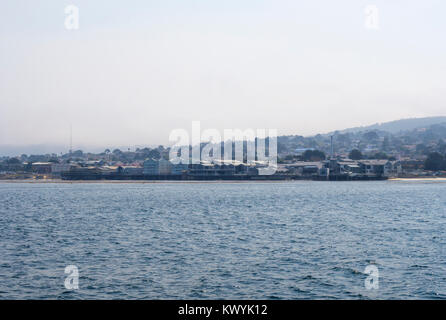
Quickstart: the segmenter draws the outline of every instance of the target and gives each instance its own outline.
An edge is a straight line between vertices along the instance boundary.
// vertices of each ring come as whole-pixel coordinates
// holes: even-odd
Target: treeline
[[[349,154],[349,159],[355,160],[372,159],[385,160],[394,161],[397,159],[396,158],[392,156],[388,156],[385,152],[382,152],[382,151],[370,154],[368,156],[364,155],[361,151],[357,149],[353,149]]]
[[[435,171],[439,171],[446,170],[446,157],[440,153],[436,152],[432,152],[434,153],[430,153],[425,161],[425,170]]]

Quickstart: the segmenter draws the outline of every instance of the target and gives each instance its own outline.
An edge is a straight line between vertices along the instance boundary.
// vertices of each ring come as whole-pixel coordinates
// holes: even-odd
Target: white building
[[[143,169],[143,174],[148,175],[170,175],[172,172],[172,168],[173,166],[171,162],[167,160],[163,159],[158,160],[150,159],[145,161],[144,160]]]
[[[160,159],[158,164],[159,172],[160,175],[170,175],[172,171],[172,164],[169,160],[161,159]]]

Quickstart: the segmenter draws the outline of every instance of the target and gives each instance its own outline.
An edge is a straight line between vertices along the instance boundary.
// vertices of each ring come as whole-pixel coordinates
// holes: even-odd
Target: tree
[[[425,162],[425,169],[431,171],[446,170],[446,161],[444,157],[444,156],[437,152],[434,152],[429,154]]]
[[[11,158],[7,160],[6,163],[10,165],[20,164],[21,163],[19,159],[15,158]]]
[[[384,160],[388,159],[388,157],[386,153],[382,152],[377,152],[376,154],[371,157],[374,159],[384,159]]]
[[[112,153],[115,155],[121,155],[122,153],[123,152],[119,149],[114,149]]]
[[[149,151],[148,156],[148,157],[153,159],[158,160],[161,158],[161,155],[159,151],[155,149],[153,149]]]
[[[303,153],[302,158],[305,161],[320,161],[325,160],[326,157],[324,152],[317,150],[307,150]]]
[[[349,154],[349,158],[353,160],[360,160],[364,157],[363,156],[360,150],[356,149],[353,149]]]

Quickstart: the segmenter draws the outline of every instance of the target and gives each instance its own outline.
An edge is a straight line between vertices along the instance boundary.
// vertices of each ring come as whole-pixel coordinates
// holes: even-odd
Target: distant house
[[[40,174],[44,174],[51,173],[52,171],[52,167],[53,163],[51,162],[36,162],[31,164],[31,168],[32,172]]]

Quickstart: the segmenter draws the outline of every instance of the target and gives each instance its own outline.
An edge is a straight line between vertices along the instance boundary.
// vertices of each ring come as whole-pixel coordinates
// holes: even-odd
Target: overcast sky
[[[279,134],[296,134],[305,135],[411,117],[446,115],[446,18],[446,2],[442,0],[325,1],[241,0],[157,0],[107,1],[75,0],[71,2],[79,8],[79,30],[65,29],[65,6],[69,4],[62,1],[2,0],[0,4],[0,145],[21,145],[44,144],[68,145],[70,123],[73,125],[73,146],[110,146],[166,144],[171,130],[178,128],[190,129],[193,119],[201,121],[202,128],[276,128]],[[366,5],[375,5],[379,11],[379,30],[365,28]]]

